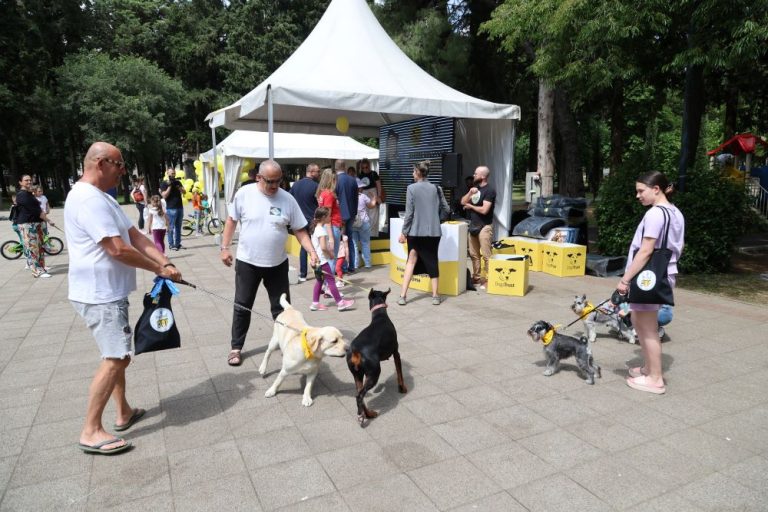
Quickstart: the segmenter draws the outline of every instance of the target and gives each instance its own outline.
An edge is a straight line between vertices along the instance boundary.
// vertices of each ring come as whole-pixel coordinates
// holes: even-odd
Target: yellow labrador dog
[[[284,293],[279,300],[284,310],[276,319],[272,337],[259,369],[260,373],[263,377],[266,372],[268,361],[273,351],[279,347],[282,353],[282,367],[274,383],[265,393],[265,397],[274,397],[286,376],[293,374],[306,374],[306,382],[301,405],[311,406],[313,402],[311,395],[312,387],[318,372],[320,360],[325,356],[342,357],[346,356],[346,349],[342,334],[337,328],[329,326],[325,327],[312,327],[308,325],[299,311],[292,307]]]

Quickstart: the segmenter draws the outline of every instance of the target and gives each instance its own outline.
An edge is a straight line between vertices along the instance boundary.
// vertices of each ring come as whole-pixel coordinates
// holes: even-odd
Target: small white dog
[[[599,308],[595,308],[587,300],[586,295],[576,295],[570,309],[577,315],[580,316],[588,310],[591,312],[582,318],[588,340],[591,343],[595,342],[597,334],[597,325],[600,324],[607,326],[611,332],[621,339],[626,339],[629,343],[634,344],[637,342],[636,338],[631,327],[624,322],[617,312],[614,311],[610,305],[603,306]]]
[[[306,382],[301,405],[311,406],[313,402],[311,395],[312,386],[318,373],[320,360],[325,356],[342,357],[346,356],[346,348],[342,333],[335,327],[312,327],[308,325],[299,311],[292,307],[284,293],[279,300],[284,310],[276,319],[272,336],[259,369],[259,373],[264,376],[271,353],[279,347],[282,353],[282,367],[274,383],[265,393],[265,397],[271,397],[275,396],[285,377],[292,374],[301,374],[306,375]]]

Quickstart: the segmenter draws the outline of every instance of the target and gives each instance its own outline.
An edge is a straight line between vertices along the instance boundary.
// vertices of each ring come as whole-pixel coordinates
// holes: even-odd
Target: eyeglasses
[[[125,168],[125,161],[121,160],[119,161],[106,158],[103,158],[102,160],[112,164],[119,168]]]
[[[282,178],[270,180],[262,176],[259,181],[266,183],[264,184],[271,186],[278,185],[282,182]]]

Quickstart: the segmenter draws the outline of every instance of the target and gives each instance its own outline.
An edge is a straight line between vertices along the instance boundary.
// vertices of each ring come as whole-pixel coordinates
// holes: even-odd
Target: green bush
[[[743,185],[722,177],[716,170],[707,168],[690,171],[687,181],[685,193],[677,193],[671,198],[682,212],[686,220],[685,247],[679,265],[680,271],[686,273],[722,272],[729,269],[731,256],[736,240],[750,228],[753,217],[748,205],[746,192]],[[631,165],[626,165],[608,178],[602,184],[595,212],[598,229],[598,249],[605,254],[626,255],[634,232],[646,209],[634,198],[635,180],[643,171]],[[671,181],[677,180],[676,175],[668,174]]]

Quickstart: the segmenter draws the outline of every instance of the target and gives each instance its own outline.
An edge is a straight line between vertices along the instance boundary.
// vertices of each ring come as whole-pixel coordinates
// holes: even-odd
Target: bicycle
[[[210,210],[206,210],[200,221],[201,225],[206,226],[208,231],[211,235],[214,235],[222,233],[224,228],[224,222],[214,216]],[[190,236],[195,232],[196,224],[193,215],[190,215],[182,221],[182,236]]]
[[[22,256],[24,251],[22,243],[17,240],[9,240],[0,245],[0,251],[3,257],[9,260],[19,259]],[[57,255],[61,253],[64,247],[63,241],[59,238],[54,236],[44,235],[42,248],[47,255]]]

